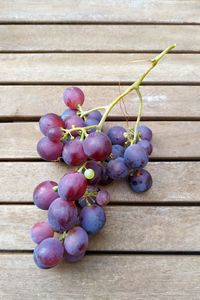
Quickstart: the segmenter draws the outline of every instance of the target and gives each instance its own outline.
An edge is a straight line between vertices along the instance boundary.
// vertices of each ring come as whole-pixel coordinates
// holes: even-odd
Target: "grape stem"
[[[142,95],[139,89],[140,88],[136,89],[136,92],[139,98],[139,110],[135,126],[134,131],[134,135],[133,144],[135,144],[137,140],[138,134],[138,128],[142,113],[142,103],[143,105]]]

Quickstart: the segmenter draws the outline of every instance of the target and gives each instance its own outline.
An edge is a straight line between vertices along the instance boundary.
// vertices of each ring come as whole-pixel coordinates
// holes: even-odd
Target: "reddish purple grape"
[[[85,121],[84,123],[83,119],[76,115],[74,115],[72,116],[67,119],[66,118],[65,125],[66,129],[70,129],[74,126],[75,127],[85,127]],[[70,133],[74,136],[78,136],[79,134],[79,132],[73,131],[75,132]]]
[[[138,127],[138,131],[142,140],[146,140],[151,141],[152,137],[152,133],[151,128],[150,130],[147,126],[143,125],[139,125]]]
[[[62,138],[64,134],[62,130],[58,127],[53,127],[49,129],[47,133],[47,137],[53,142],[59,142],[61,138]]]
[[[46,137],[44,137],[38,142],[37,147],[37,151],[41,158],[48,161],[54,161],[58,159],[62,155],[63,143],[59,141],[57,142],[53,142]]]
[[[96,203],[101,206],[103,206],[107,205],[110,201],[110,194],[106,191],[99,191],[97,194],[96,199]]]
[[[67,144],[66,143],[63,149],[62,156],[65,163],[71,166],[79,166],[86,162],[87,158],[87,157],[83,149],[83,144],[81,140],[77,139],[69,141]]]
[[[58,232],[65,231],[69,230],[77,224],[78,216],[78,212],[75,204],[71,201],[66,201],[60,198],[57,198],[57,199],[53,201],[49,208],[48,213],[48,221],[51,226],[54,230]]]
[[[74,172],[76,173],[72,173],[68,174],[61,178],[61,179],[58,185],[58,192],[61,198],[62,198],[69,201],[74,201],[78,199],[82,196],[83,196],[86,190],[87,186],[87,182],[83,174],[78,172]]]
[[[106,159],[110,154],[112,150],[112,145],[110,140],[107,135],[101,132],[93,132],[89,134],[83,142],[83,147],[84,151],[88,157],[95,160],[100,161],[106,160]]]
[[[35,248],[33,255],[34,259],[34,260],[36,264],[39,268],[46,269],[48,269],[56,266],[61,260],[63,256],[64,252],[64,248],[61,242],[55,238],[48,238],[44,240]]]
[[[147,140],[144,140],[140,141],[136,144],[142,147],[143,149],[144,147],[144,149],[148,155],[151,155],[153,148],[151,143]]]
[[[57,191],[56,193],[53,189],[53,187],[57,186],[57,183],[53,181],[45,181],[41,183],[35,188],[35,189],[33,193],[33,200],[35,205],[41,209],[45,210],[49,210],[48,209],[50,205],[55,199],[59,197]]]
[[[31,231],[31,239],[37,244],[41,243],[44,240],[50,237],[53,237],[54,233],[53,229],[52,228],[48,223],[49,222],[43,221],[39,221],[32,226]]]
[[[126,137],[125,139],[124,134],[126,131],[123,127],[119,126],[114,126],[110,128],[109,129],[107,133],[107,134],[111,141],[113,145],[117,144],[122,145],[126,142]]]
[[[93,185],[98,184],[101,179],[102,169],[102,168],[101,164],[95,161],[91,160],[92,161],[87,162],[86,167],[88,169],[92,169],[94,172],[94,177],[91,179],[87,179],[88,183]]]
[[[128,167],[126,166],[124,158],[120,157],[119,158],[112,160],[109,161],[107,165],[107,168],[109,177],[113,179],[113,180],[117,180],[125,178],[128,176]]]
[[[49,113],[41,117],[39,121],[39,125],[41,132],[45,135],[47,135],[49,129],[53,127],[64,127],[64,123],[60,116],[57,115],[53,113]]]
[[[76,114],[77,112],[78,111],[68,108],[70,109],[66,109],[63,113],[62,112],[61,119],[64,121],[68,118]]]
[[[130,176],[129,177],[129,184],[131,188],[134,192],[139,193],[144,192],[151,188],[152,184],[152,179],[151,174],[147,171],[143,169],[138,169],[134,171],[134,173]]]
[[[65,250],[64,255],[64,259],[68,262],[72,262],[72,263],[80,261],[85,255],[85,252],[83,252],[79,255],[76,256],[68,254]]]
[[[74,256],[78,256],[85,252],[88,246],[88,235],[84,229],[78,226],[75,227],[68,231],[67,235],[64,240],[64,247],[66,252],[70,255]]]
[[[105,224],[106,220],[106,218],[105,213],[103,208],[95,204],[92,204],[94,205],[84,207],[81,211],[80,214],[80,223],[81,227],[85,229],[85,231],[89,234],[95,234],[101,230]]]
[[[98,111],[94,111],[88,114],[87,118],[90,119],[96,119],[98,122],[99,123],[102,117],[102,114],[97,110]]]
[[[84,101],[84,94],[80,88],[76,87],[68,87],[64,92],[64,101],[67,106],[72,109],[77,109],[78,104],[79,105],[82,105]]]
[[[133,144],[126,148],[124,155],[125,162],[128,168],[130,169],[139,168],[143,168],[148,162],[148,156],[145,150],[140,146],[136,144]]]

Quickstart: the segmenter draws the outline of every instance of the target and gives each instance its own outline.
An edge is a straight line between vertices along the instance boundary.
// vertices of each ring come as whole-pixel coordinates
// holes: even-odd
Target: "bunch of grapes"
[[[152,176],[144,168],[152,151],[151,139],[153,134],[147,126],[137,124],[137,128],[127,129],[120,126],[114,126],[104,133],[99,126],[103,117],[99,110],[94,109],[84,112],[82,108],[84,101],[84,95],[80,88],[70,87],[64,91],[64,102],[68,107],[61,116],[51,113],[42,116],[39,122],[39,127],[44,136],[38,143],[37,148],[38,153],[44,160],[53,161],[62,159],[67,165],[75,168],[68,169],[58,183],[51,181],[44,181],[35,188],[33,198],[35,205],[40,209],[48,211],[48,220],[37,222],[31,229],[32,240],[37,244],[33,254],[36,265],[41,268],[47,269],[56,266],[63,257],[70,262],[76,262],[84,256],[88,245],[89,236],[96,234],[102,229],[106,221],[104,206],[110,202],[110,194],[99,187],[110,183],[114,180],[127,179],[131,189],[137,193],[144,192],[152,186]]]

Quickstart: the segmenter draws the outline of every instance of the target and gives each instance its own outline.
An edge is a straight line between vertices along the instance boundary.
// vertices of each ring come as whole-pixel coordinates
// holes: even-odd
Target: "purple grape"
[[[53,142],[59,142],[61,138],[62,138],[64,134],[62,130],[58,127],[53,127],[49,129],[47,133],[47,137]]]
[[[129,184],[131,188],[134,192],[139,193],[144,192],[151,188],[152,184],[152,179],[151,174],[147,171],[143,169],[138,169],[134,171],[134,173],[130,176],[129,177]]]
[[[37,147],[37,151],[41,158],[48,161],[54,161],[61,157],[63,147],[63,143],[59,141],[57,142],[53,142],[46,137],[44,137],[38,142]]]
[[[30,232],[31,236],[31,239],[37,244],[39,244],[44,240],[50,237],[53,237],[54,233],[53,229],[51,227],[48,223],[49,222],[43,221],[42,221],[35,223],[32,227]]]
[[[59,197],[57,191],[56,193],[53,189],[53,187],[57,186],[57,183],[53,181],[45,181],[41,183],[35,188],[35,189],[33,193],[33,200],[35,205],[41,209],[45,210],[49,210],[48,209],[50,205],[55,199]]]
[[[98,125],[99,121],[95,119],[89,118],[85,121],[86,126]],[[96,128],[93,128],[89,129],[86,131],[90,133],[91,132],[95,132],[96,130]]]
[[[65,145],[63,149],[62,156],[65,163],[71,166],[78,166],[83,164],[87,159],[87,157],[84,152],[83,148],[83,144],[81,140],[77,139],[73,140],[72,140],[65,144]]]
[[[148,162],[148,156],[145,150],[140,146],[136,144],[133,144],[126,148],[124,155],[125,162],[128,168],[130,169],[139,168],[143,168]]]
[[[35,248],[35,249],[33,254],[36,265],[40,268],[44,269],[48,269],[53,267],[57,265],[61,260],[63,256],[64,252],[64,248],[61,242],[55,238],[48,238],[44,240]]]
[[[73,109],[77,109],[78,104],[79,105],[82,105],[84,101],[84,94],[80,88],[76,87],[68,87],[64,92],[64,102],[69,108]]]
[[[41,132],[45,135],[47,135],[49,129],[53,127],[64,127],[64,123],[60,116],[57,115],[53,113],[49,113],[41,117],[39,121],[39,125]]]
[[[98,111],[94,111],[90,113],[89,113],[87,117],[90,119],[96,119],[98,122],[99,123],[102,117],[102,114]]]
[[[101,185],[106,185],[110,184],[113,180],[114,179],[110,178],[109,173],[108,175],[107,164],[106,166],[104,165],[105,166],[102,165],[101,179],[99,179],[101,180],[97,183]]]
[[[81,211],[80,214],[80,223],[81,227],[85,229],[85,231],[89,234],[95,234],[101,230],[105,224],[106,220],[106,218],[105,213],[103,208],[95,204],[92,204],[94,205],[84,207]]]
[[[75,204],[71,201],[66,201],[60,198],[57,198],[57,199],[53,201],[49,208],[48,213],[48,221],[52,228],[57,232],[66,231],[70,229],[77,224],[78,212]]]
[[[84,229],[78,226],[75,227],[68,231],[67,235],[64,240],[64,247],[66,252],[70,255],[74,256],[78,256],[85,252],[88,246],[88,235]]]
[[[144,148],[144,149],[148,155],[151,155],[153,148],[151,143],[147,140],[141,140],[143,141],[139,141],[137,144],[143,148]]]
[[[84,123],[83,119],[76,115],[74,115],[65,120],[65,125],[66,129],[72,129],[73,125],[75,127],[85,127],[85,121]],[[75,131],[71,133],[73,136],[78,136],[79,134],[78,132]]]
[[[146,140],[151,141],[152,137],[152,132],[147,126],[143,125],[139,125],[138,127],[138,131],[142,140]]]
[[[72,263],[80,261],[85,255],[85,252],[83,252],[79,255],[75,256],[68,254],[65,250],[64,255],[64,259],[68,262],[74,262]]]
[[[125,148],[123,146],[116,144],[117,145],[112,145],[112,151],[111,155],[110,155],[112,159],[115,159],[119,157],[123,157],[124,156]]]
[[[96,200],[97,204],[101,206],[103,206],[107,205],[110,201],[110,194],[106,191],[100,191],[97,193]]]
[[[128,169],[125,163],[125,162],[124,158],[120,157],[119,158],[112,160],[109,161],[107,167],[109,177],[115,180],[126,178],[128,175]]]
[[[83,174],[78,172],[74,172],[76,173],[70,173],[62,177],[58,185],[58,192],[61,198],[62,198],[69,201],[74,201],[78,199],[82,196],[83,196],[86,190],[87,186],[87,182]]]
[[[93,132],[89,134],[83,142],[83,147],[84,151],[89,158],[99,161],[102,161],[106,159],[110,154],[112,150],[112,145],[110,140],[107,136],[107,135],[101,132]]]
[[[61,119],[64,121],[68,118],[76,114],[77,112],[78,111],[68,108],[70,109],[66,109],[63,113],[62,112]]]
[[[98,183],[101,179],[102,170],[102,166],[97,162],[92,160],[88,162],[87,161],[86,168],[88,169],[92,169],[94,172],[95,173],[93,178],[91,179],[87,179],[88,183],[93,185],[98,184]]]
[[[117,144],[122,145],[126,142],[126,137],[125,139],[124,134],[126,131],[123,127],[119,126],[114,126],[110,128],[109,129],[107,133],[107,134],[111,141],[113,145]]]

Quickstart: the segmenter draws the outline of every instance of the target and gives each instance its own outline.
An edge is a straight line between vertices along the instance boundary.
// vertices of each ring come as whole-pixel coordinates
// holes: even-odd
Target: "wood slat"
[[[129,188],[127,181],[116,181],[109,185],[101,188],[110,191],[112,202],[125,203],[174,203],[194,202],[199,203],[199,196],[200,184],[199,180],[200,176],[200,162],[150,162],[146,168],[152,174],[153,180],[153,186],[148,192],[140,194],[133,193]],[[58,181],[66,171],[66,165],[63,163],[27,162],[0,162],[0,173],[4,175],[0,177],[1,194],[0,192],[0,202],[3,203],[7,202],[14,203],[32,203],[32,193],[36,185],[45,180],[51,180]]]
[[[13,0],[1,0],[0,5],[0,21],[3,22],[43,22],[121,22],[131,22],[135,23],[140,22],[151,22],[156,23],[160,22],[169,23],[200,23],[199,10],[199,0],[193,0],[188,1],[176,0],[175,1],[169,0],[161,1],[155,0],[144,1],[138,0],[127,0],[123,1],[119,0],[103,0],[99,2],[91,0],[87,1],[82,0],[76,1],[60,0],[59,2],[55,0],[51,1],[27,0],[19,0],[13,3]]]
[[[65,108],[62,98],[65,86],[0,86],[0,101],[1,105],[0,114],[0,118],[38,118],[42,115],[48,112],[54,112],[60,114]],[[179,118],[200,118],[200,86],[142,86],[141,91],[143,95],[143,117],[157,118],[159,117],[168,118],[172,117]],[[116,98],[120,92],[118,86],[79,86],[85,92],[85,98],[84,109],[86,110],[96,106],[102,106]],[[129,117],[136,116],[138,109],[138,99],[135,92],[133,92],[123,99],[129,115]],[[112,109],[110,116],[117,117],[127,115],[127,113],[121,109],[119,104]],[[128,86],[121,86],[120,89],[122,93]]]
[[[101,83],[108,82],[106,83],[132,82],[136,80],[147,68],[150,63],[142,61],[132,63],[136,60],[152,59],[155,55],[151,54],[117,54],[103,53],[105,54],[87,53],[76,54],[70,53],[56,53],[52,54],[0,54],[0,83],[33,83],[69,83],[73,82],[76,83],[80,82],[87,83]],[[200,54],[170,54],[165,57],[150,75],[146,78],[145,82],[150,83],[154,82],[163,83],[200,83],[199,71],[200,67]]]
[[[109,206],[105,208],[106,212],[107,220],[106,224],[102,231],[90,239],[89,250],[113,251],[199,251],[200,245],[200,222],[199,217],[200,211],[200,207],[170,207],[165,206],[161,207],[121,206]],[[29,232],[32,225],[39,220],[45,220],[48,212],[40,210],[34,206],[30,205],[1,205],[0,216],[0,250],[32,250],[35,244],[30,240],[30,236]]]
[[[196,300],[199,296],[199,273],[200,256],[148,256],[144,255],[132,256],[127,255],[115,256],[106,255],[98,256],[87,256],[80,262],[75,264],[71,264],[63,262],[56,268],[47,271],[41,270],[35,267],[31,254],[15,254],[11,255],[7,254],[1,254],[0,258],[1,276],[1,283],[0,298],[9,300],[34,299],[45,299],[52,300],[56,299],[77,300],[81,299],[94,300],[92,299],[103,300],[113,299],[122,300],[133,299],[137,300],[146,299],[153,300],[157,299],[162,300],[189,300],[187,299]]]
[[[50,25],[0,25],[0,38],[2,42],[0,46],[0,51],[64,51],[68,52],[72,51],[111,51],[115,52],[122,51],[160,51],[165,48],[167,44],[171,44],[176,43],[178,48],[174,51],[181,51],[185,52],[190,51],[200,51],[200,26],[187,25],[189,26],[172,25],[168,26],[164,25],[110,25]]]
[[[200,158],[199,143],[200,122],[193,121],[181,122],[168,122],[170,121],[156,122],[142,122],[151,128],[154,134],[153,142],[154,150],[152,156],[154,158],[174,158],[178,159],[189,158]],[[39,130],[37,122],[26,123],[21,122],[19,123],[0,123],[0,129],[3,134],[0,137],[0,159],[12,159],[21,158],[30,159],[39,157],[36,150],[36,145],[38,141],[42,136]],[[127,127],[126,122],[107,122],[104,126],[105,131],[114,124],[121,125]],[[133,121],[128,123],[132,125]]]

